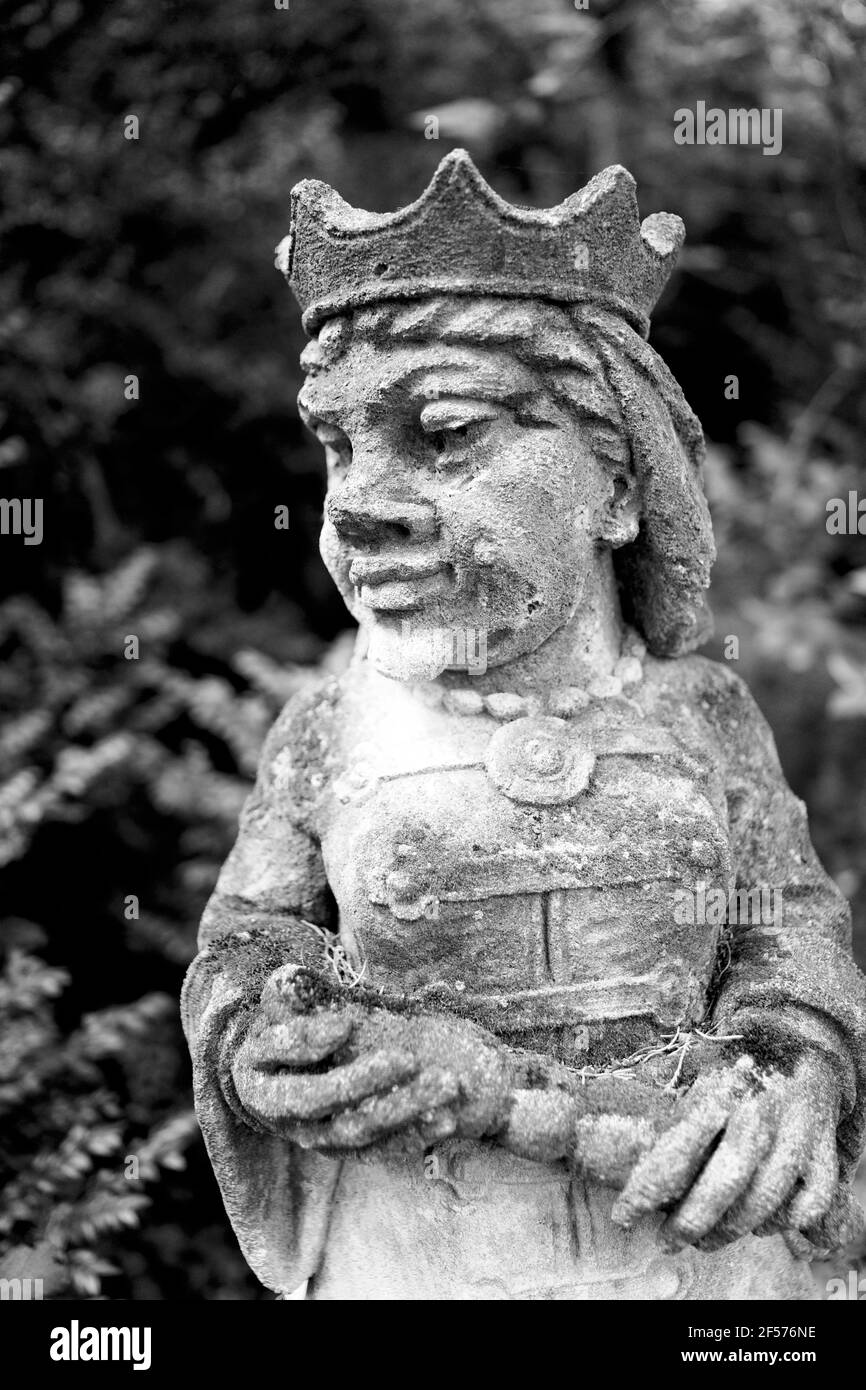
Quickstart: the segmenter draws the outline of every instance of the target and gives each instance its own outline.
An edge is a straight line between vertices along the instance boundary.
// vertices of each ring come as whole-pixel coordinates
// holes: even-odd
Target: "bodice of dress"
[[[327,784],[321,809],[323,854],[347,946],[366,963],[366,980],[389,991],[423,996],[444,987],[466,1013],[499,1032],[582,1026],[641,1016],[662,1027],[700,1019],[717,949],[718,926],[677,924],[677,897],[702,885],[730,887],[731,869],[723,790],[714,781],[712,759],[698,757],[667,728],[627,701],[598,703],[571,721],[536,715],[502,723],[484,714],[466,718],[424,706],[408,692],[394,690],[390,709],[348,723],[338,775]]]

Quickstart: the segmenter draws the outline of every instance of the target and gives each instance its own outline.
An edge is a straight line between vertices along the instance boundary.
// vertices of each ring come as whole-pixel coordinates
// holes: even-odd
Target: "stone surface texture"
[[[785,784],[768,727],[734,671],[693,654],[710,628],[705,596],[715,549],[702,484],[702,432],[670,374],[646,341],[649,315],[684,237],[680,219],[660,213],[640,223],[631,175],[610,168],[558,208],[540,212],[504,204],[461,151],[447,156],[421,199],[392,215],[355,211],[321,183],[295,189],[290,235],[277,251],[310,333],[300,411],[324,446],[329,474],[321,553],[360,629],[350,669],[289,703],[271,731],[235,846],[208,906],[182,1000],[200,1120],[228,1213],[249,1264],[282,1297],[305,1283],[311,1299],[804,1299],[814,1297],[806,1259],[850,1239],[862,1218],[848,1187],[863,1144],[866,996],[850,954],[849,910],[814,856],[803,807]]]

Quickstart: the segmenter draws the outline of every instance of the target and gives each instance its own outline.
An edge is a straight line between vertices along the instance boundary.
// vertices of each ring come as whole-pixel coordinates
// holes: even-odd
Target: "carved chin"
[[[453,663],[453,638],[449,629],[423,628],[408,625],[408,629],[373,621],[364,624],[368,637],[367,657],[381,673],[393,678],[411,682],[434,680]]]
[[[435,626],[435,620],[419,618],[398,620],[372,614],[359,604],[356,612],[367,639],[367,657],[381,673],[393,678],[413,682],[434,680],[447,670],[466,670],[471,674],[482,674],[486,669],[503,665],[540,647],[572,616],[575,606],[562,604],[562,611],[543,608],[515,615],[513,623],[489,629],[481,625],[463,627],[459,625]]]

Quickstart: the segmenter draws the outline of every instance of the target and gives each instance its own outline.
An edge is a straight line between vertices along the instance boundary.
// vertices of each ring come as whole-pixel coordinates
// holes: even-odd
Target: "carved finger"
[[[265,983],[259,1002],[263,1014],[271,1020],[277,1022],[293,1013],[303,1014],[308,1010],[303,997],[307,991],[310,973],[305,967],[294,964],[286,964],[273,972]]]
[[[795,1242],[798,1235],[806,1235],[809,1242],[818,1246],[828,1244],[834,1248],[847,1242],[843,1240],[836,1245],[826,1239],[829,1221],[835,1214],[840,1192],[838,1177],[838,1155],[833,1141],[832,1154],[828,1151],[820,1161],[813,1155],[781,1204],[754,1232],[761,1237],[783,1234]],[[862,1231],[862,1223],[852,1234],[851,1239]],[[819,1258],[813,1254],[808,1258]]]
[[[431,1068],[419,1075],[408,1085],[392,1090],[386,1095],[368,1099],[360,1105],[337,1116],[325,1124],[300,1128],[291,1136],[301,1148],[315,1147],[338,1151],[362,1148],[402,1129],[425,1117],[432,1119],[433,1113],[456,1099],[459,1093],[459,1083],[452,1073],[440,1068]]]
[[[441,1142],[455,1135],[458,1129],[458,1121],[453,1109],[446,1108],[436,1113],[428,1120],[423,1117],[419,1126],[419,1135],[424,1146],[428,1147]]]
[[[799,1179],[804,1163],[804,1155],[810,1152],[803,1119],[792,1120],[789,1113],[780,1120],[779,1128],[773,1145],[743,1197],[730,1212],[731,1227],[741,1235],[754,1231],[758,1232],[788,1198]]]
[[[800,1231],[816,1226],[829,1211],[838,1186],[839,1178],[838,1153],[835,1132],[825,1128],[815,1142],[813,1153],[803,1176],[803,1187],[790,1204],[789,1217],[790,1225]]]
[[[321,1014],[292,1016],[281,1022],[267,1026],[250,1038],[247,1053],[251,1065],[257,1065],[265,1069],[276,1069],[283,1066],[301,1066],[319,1062],[332,1054],[348,1041],[353,1031],[354,1022],[344,1014],[327,1012]]]
[[[729,1078],[715,1076],[700,1080],[694,1086],[686,1116],[666,1131],[636,1165],[622,1194],[612,1208],[613,1221],[627,1228],[641,1216],[665,1206],[682,1196],[703,1166],[708,1149],[726,1125],[731,1106],[740,1092],[734,1075]]]
[[[382,1050],[323,1074],[268,1072],[249,1066],[238,1066],[235,1070],[235,1082],[241,1102],[254,1118],[269,1124],[289,1124],[322,1118],[344,1110],[371,1096],[409,1079],[418,1069],[411,1053]]]
[[[662,1239],[668,1249],[675,1250],[705,1237],[714,1229],[735,1201],[746,1191],[775,1137],[775,1127],[769,1108],[763,1103],[764,1097],[750,1097],[742,1102],[728,1123],[721,1141],[683,1200],[662,1227]]]

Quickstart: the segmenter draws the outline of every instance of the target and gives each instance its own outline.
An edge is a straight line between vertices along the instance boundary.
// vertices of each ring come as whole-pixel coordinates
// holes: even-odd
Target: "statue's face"
[[[496,666],[535,649],[568,620],[598,581],[603,552],[619,542],[610,527],[622,494],[614,455],[628,451],[609,424],[599,450],[599,422],[578,418],[546,396],[536,375],[507,354],[469,346],[413,343],[383,346],[355,339],[337,361],[305,384],[299,400],[304,418],[325,446],[329,478],[320,551],[351,612],[370,634],[369,656],[384,673],[405,678],[431,678],[450,665],[465,665],[452,654],[486,641],[486,665]]]

